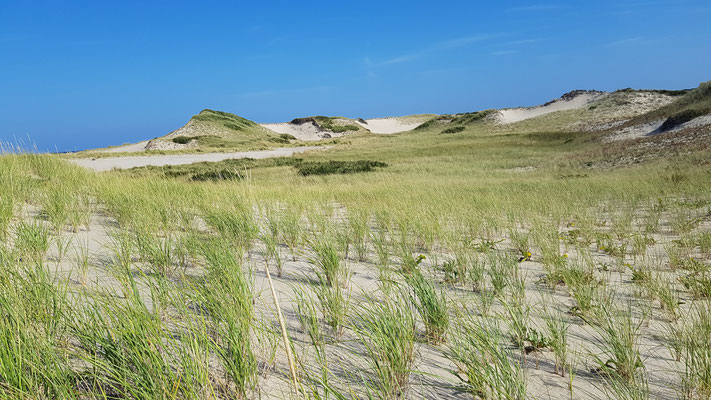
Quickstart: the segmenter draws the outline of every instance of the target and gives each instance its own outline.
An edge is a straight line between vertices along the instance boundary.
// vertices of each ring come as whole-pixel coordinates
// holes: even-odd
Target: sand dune
[[[337,137],[343,135],[343,134],[328,132],[320,130],[317,126],[312,123],[296,124],[287,122],[285,123],[270,123],[260,124],[261,126],[280,134],[288,134],[293,136],[302,141],[316,141],[331,137]],[[327,134],[330,136],[325,136]]]
[[[497,121],[504,124],[517,122],[558,111],[569,110],[581,108],[594,101],[608,94],[601,92],[584,92],[579,94],[568,97],[565,95],[561,98],[541,106],[520,108],[503,109],[498,112]]]
[[[284,123],[262,123],[260,125],[277,133],[291,135],[302,141],[316,141],[324,139],[344,136],[353,133],[348,131],[339,133],[323,130],[313,123],[308,123],[296,124],[289,122]],[[364,120],[365,124],[359,120],[351,121],[376,134],[392,134],[412,130],[426,121],[430,116],[415,116],[411,117],[389,117]]]
[[[425,122],[427,118],[416,119],[412,118],[406,119],[394,117],[389,117],[385,118],[379,118],[364,120],[368,123],[364,124],[358,120],[358,124],[368,129],[373,133],[380,134],[392,134],[411,130]]]

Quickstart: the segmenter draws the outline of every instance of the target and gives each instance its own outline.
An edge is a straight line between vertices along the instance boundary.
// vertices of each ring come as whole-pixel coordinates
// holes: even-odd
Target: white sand
[[[226,153],[180,154],[172,155],[138,156],[116,157],[89,159],[71,159],[70,161],[81,166],[98,172],[107,171],[114,169],[126,169],[144,166],[153,166],[176,165],[190,164],[200,162],[215,162],[230,159],[250,158],[259,159],[288,156],[295,154],[318,149],[324,149],[327,147],[311,146],[303,146],[305,147],[285,148],[278,148],[270,150],[253,151]]]
[[[428,120],[432,116],[425,116],[421,117],[405,117],[407,118],[394,117],[378,118],[365,120],[365,124],[359,121],[354,122],[375,134],[392,134],[411,130]],[[303,141],[315,141],[324,139],[330,137],[340,137],[350,134],[351,132],[336,133],[325,131],[321,131],[317,126],[312,123],[306,123],[298,125],[287,122],[288,123],[264,123],[260,125],[277,133],[282,134],[289,134]]]
[[[263,127],[280,134],[289,134],[295,137],[299,140],[306,141],[316,141],[324,139],[329,137],[324,137],[325,134],[329,134],[332,137],[342,136],[342,134],[333,133],[322,131],[315,125],[309,122],[302,124],[294,124],[288,122],[284,123],[271,123],[259,124]]]
[[[425,122],[429,118],[413,118],[403,119],[396,117],[389,117],[385,118],[366,119],[367,125],[357,121],[358,124],[368,129],[373,133],[380,134],[391,134],[408,131],[413,129]]]
[[[521,108],[503,109],[498,112],[497,120],[501,123],[506,124],[517,122],[558,111],[569,110],[581,108],[587,105],[593,101],[597,100],[608,94],[605,93],[583,93],[569,100],[557,99],[549,104],[540,106]]]
[[[139,152],[144,151],[149,141],[143,141],[133,144],[127,144],[107,149],[101,150],[99,151],[106,153],[116,153],[135,152]]]

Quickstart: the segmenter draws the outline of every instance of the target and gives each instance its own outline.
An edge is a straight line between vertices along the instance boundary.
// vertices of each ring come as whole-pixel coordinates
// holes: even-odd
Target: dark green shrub
[[[358,131],[361,127],[354,125],[337,125],[333,122],[335,118],[323,116],[316,116],[312,117],[298,118],[292,120],[290,124],[300,125],[308,123],[312,123],[320,129],[336,133],[340,133],[348,131]]]
[[[223,169],[219,170],[215,170],[199,173],[193,174],[190,178],[191,181],[211,181],[234,180],[238,180],[243,178],[242,174],[234,170],[228,169]]]
[[[347,125],[343,126],[339,125],[330,125],[328,129],[333,132],[336,133],[340,133],[350,131],[358,131],[360,127],[353,125]]]
[[[386,163],[372,160],[359,160],[355,161],[335,161],[313,162],[302,162],[294,166],[302,176],[314,175],[345,174],[363,172],[369,172],[379,168],[389,166]]]
[[[171,140],[175,143],[180,144],[186,144],[190,142],[191,140],[195,139],[194,137],[184,136],[178,136],[174,138]]]
[[[456,126],[454,127],[448,128],[442,131],[441,134],[453,134],[461,132],[465,130],[465,127],[463,126]]]
[[[290,140],[296,140],[298,139],[294,136],[289,134],[284,133],[279,135],[281,139]]]

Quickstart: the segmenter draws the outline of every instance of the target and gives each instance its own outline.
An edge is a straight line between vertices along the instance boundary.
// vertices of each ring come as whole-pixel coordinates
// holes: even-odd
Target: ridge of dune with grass
[[[234,148],[242,146],[263,146],[290,142],[288,138],[283,138],[252,121],[230,113],[205,109],[190,119],[186,125],[162,137],[151,140],[146,146],[146,150],[174,150],[198,148]]]

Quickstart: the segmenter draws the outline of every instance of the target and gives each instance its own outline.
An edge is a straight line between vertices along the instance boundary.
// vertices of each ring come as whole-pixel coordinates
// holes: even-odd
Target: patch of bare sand
[[[101,150],[98,150],[105,153],[121,153],[140,152],[145,150],[147,145],[150,141],[143,141],[133,144],[126,144],[119,146]]]
[[[373,133],[380,134],[391,134],[403,132],[411,130],[417,127],[426,121],[427,121],[428,117],[416,118],[410,117],[406,118],[392,117],[386,117],[384,118],[377,118],[365,120],[365,124],[361,121],[357,121],[358,124],[369,130]]]
[[[305,147],[283,148],[278,148],[270,150],[266,150],[224,153],[206,153],[163,155],[141,156],[113,157],[90,159],[70,159],[70,161],[78,165],[98,172],[107,171],[114,169],[128,169],[136,167],[149,166],[181,165],[202,162],[216,162],[231,159],[249,158],[258,159],[289,156],[307,151],[327,148],[316,146],[303,146]]]
[[[70,242],[70,251],[60,260],[54,245],[48,255],[49,267],[58,278],[68,279],[72,292],[72,302],[82,302],[81,292],[96,290],[121,296],[120,284],[109,271],[113,261],[110,231],[119,228],[115,220],[101,213],[92,215],[90,229],[81,228],[79,232],[62,231],[59,235]],[[300,248],[293,262],[286,248],[281,250],[285,271],[280,278],[272,271],[276,291],[279,297],[296,353],[304,367],[318,369],[308,335],[301,329],[296,312],[294,289],[306,290],[315,278],[311,262],[313,255],[308,248]],[[452,372],[457,368],[446,356],[447,344],[432,345],[419,341],[416,345],[417,360],[406,398],[471,398],[470,394],[462,393]],[[667,322],[653,313],[642,328],[639,349],[648,374],[650,393],[653,398],[674,398],[675,388],[679,387],[679,364],[660,340],[666,333]],[[569,344],[575,375],[573,382],[575,399],[604,398],[602,377],[593,371],[596,366],[593,355],[600,354],[599,339],[596,333],[579,318],[569,316]],[[326,347],[329,368],[333,374],[331,384],[347,389],[360,393],[366,389],[358,380],[368,376],[367,354],[356,333],[347,330],[341,341],[329,341]],[[557,399],[570,397],[568,376],[563,377],[554,373],[554,357],[550,351],[543,350],[528,355],[525,361],[528,395],[537,399]],[[576,304],[564,288],[551,290],[542,288],[538,282],[546,273],[539,259],[520,263],[522,275],[526,277],[526,299],[532,306],[532,325],[539,329],[544,324],[540,317],[542,303],[553,305],[563,314]],[[267,366],[259,378],[260,396],[269,399],[289,398],[288,365],[280,342],[273,362],[270,350],[257,348],[256,353],[261,365]],[[378,295],[378,269],[373,262],[378,257],[371,252],[364,263],[351,258],[342,260],[353,273],[348,288],[353,292],[351,316],[356,319],[356,306]],[[264,250],[258,243],[247,255],[245,269],[253,271],[256,318],[268,327],[276,320],[264,268]],[[623,299],[633,299],[635,287],[624,274],[611,272],[605,275],[610,287]],[[477,310],[477,295],[468,290],[443,286],[453,303],[469,304],[471,310]],[[73,249],[88,246],[90,266],[83,278],[74,259]],[[153,309],[150,286],[145,280],[146,274],[136,274],[140,296],[149,310]],[[654,254],[661,254],[672,238],[666,233],[654,235],[658,242],[649,250]],[[26,208],[21,218],[41,220],[40,208]],[[594,259],[597,265],[611,265],[612,257],[597,252]],[[201,276],[206,272],[202,266],[194,265],[187,270],[190,276]],[[505,315],[505,307],[495,302],[489,316]],[[421,266],[424,271],[437,271],[429,256]],[[136,260],[135,270],[150,270],[150,266]],[[496,246],[503,250],[512,245],[508,239]],[[579,256],[571,250],[571,259]],[[439,257],[452,257],[449,253]]]
[[[333,137],[343,136],[343,133],[334,133],[321,130],[315,123],[309,122],[298,124],[287,122],[285,123],[273,123],[259,124],[262,126],[274,132],[281,134],[288,134],[294,136],[296,139],[304,141],[316,141]]]

